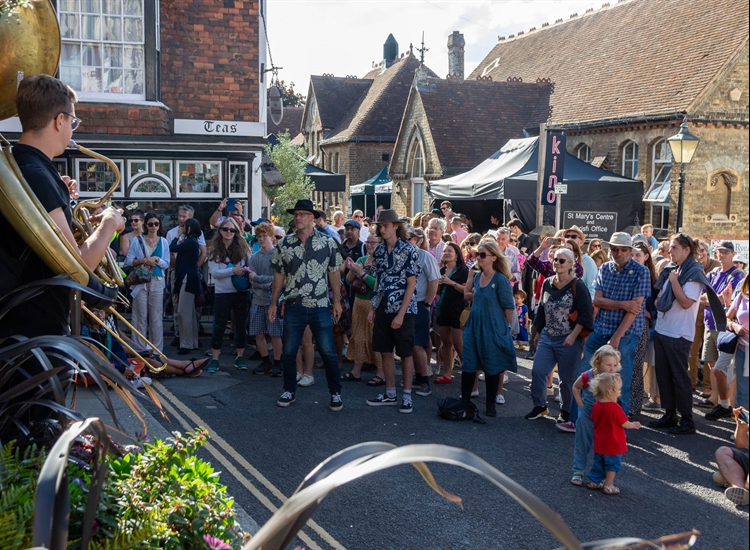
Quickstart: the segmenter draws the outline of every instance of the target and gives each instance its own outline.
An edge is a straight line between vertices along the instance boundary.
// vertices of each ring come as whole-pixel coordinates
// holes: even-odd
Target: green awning
[[[387,170],[388,170],[387,166],[381,169],[377,174],[359,185],[373,185],[373,186],[391,183],[392,179],[388,175]]]

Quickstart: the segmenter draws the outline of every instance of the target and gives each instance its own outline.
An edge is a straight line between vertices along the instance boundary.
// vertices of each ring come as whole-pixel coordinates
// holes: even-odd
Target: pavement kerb
[[[97,417],[101,419],[109,426],[114,427],[114,423],[106,405],[106,401],[102,393],[99,389],[88,387],[78,387],[76,394],[76,410],[88,417]],[[109,395],[122,432],[134,438],[136,433],[143,434],[143,425],[138,418],[119,397],[116,393],[112,392]],[[143,405],[140,412],[146,425],[149,439],[163,439],[171,437],[171,432],[164,427]],[[240,506],[235,501],[234,508],[236,519],[244,531],[253,535],[260,529],[257,522]],[[132,444],[131,440],[116,431],[108,430],[112,439],[118,442]],[[179,429],[175,423],[174,430]],[[232,475],[225,471],[225,475]]]

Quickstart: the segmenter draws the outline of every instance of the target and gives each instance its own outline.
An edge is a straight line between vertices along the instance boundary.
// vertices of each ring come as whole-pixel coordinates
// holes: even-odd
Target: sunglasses
[[[140,223],[144,220],[133,218],[135,219],[131,219],[130,222],[131,224],[136,223]]]
[[[590,244],[589,247],[591,249],[595,248],[597,249],[601,249],[601,245],[599,244]]]
[[[274,236],[275,240],[280,240],[284,238],[283,236],[276,235]]]
[[[552,261],[555,263],[563,264],[567,263],[568,260],[565,258],[556,258]]]
[[[160,226],[160,222],[150,222],[146,224],[148,228],[149,227],[158,227]]]
[[[477,253],[478,258],[482,259],[486,259],[488,257],[488,253],[483,251]]]
[[[443,211],[451,209],[448,207],[441,207],[442,212]]]
[[[237,230],[234,228],[226,227],[222,227],[221,230],[221,231],[225,232],[234,233],[232,234],[237,233]]]
[[[82,120],[69,113],[63,112],[61,112],[61,114],[72,118],[71,129],[74,131],[79,127]]]
[[[569,235],[565,235],[565,238],[568,239],[578,239],[580,236],[576,234],[571,234]]]
[[[467,244],[469,246],[475,246],[476,244],[476,242],[474,241],[467,241],[466,245]]]
[[[360,215],[356,215],[352,217],[355,219],[363,219],[364,216]]]

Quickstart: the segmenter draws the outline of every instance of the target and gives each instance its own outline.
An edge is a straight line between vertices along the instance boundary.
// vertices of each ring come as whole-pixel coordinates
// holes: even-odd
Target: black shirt
[[[70,291],[64,288],[51,288],[39,296],[25,302],[5,316],[0,322],[0,336],[19,334],[30,336],[69,333]],[[29,145],[18,144],[13,147],[12,152],[26,181],[47,213],[62,207],[69,226],[73,225],[69,190],[58,174],[53,162],[41,151]],[[36,253],[32,251],[6,218],[0,214],[0,248],[12,259],[26,258],[22,268],[19,285],[51,277],[55,275]]]
[[[340,246],[344,259],[349,258],[355,263],[360,258],[366,255],[365,248],[365,244],[358,240],[353,248],[349,248],[344,239]],[[355,294],[348,283],[346,287],[349,306],[353,308],[354,302]],[[346,277],[350,270],[346,267],[342,277],[342,281],[346,281]]]
[[[448,315],[460,315],[466,305],[463,292],[459,291],[451,284],[441,285],[438,291],[440,298],[439,305],[441,314]],[[454,282],[461,285],[466,284],[469,274],[468,267],[457,265],[451,274],[449,274],[449,279]],[[446,275],[446,268],[442,267],[440,271],[441,275]]]

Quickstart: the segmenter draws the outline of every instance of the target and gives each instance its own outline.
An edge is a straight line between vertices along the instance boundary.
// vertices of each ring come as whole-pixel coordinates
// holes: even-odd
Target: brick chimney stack
[[[449,36],[447,45],[448,49],[449,63],[448,76],[456,77],[462,81],[464,78],[464,49],[465,43],[464,36],[458,31],[453,31],[453,33]]]

